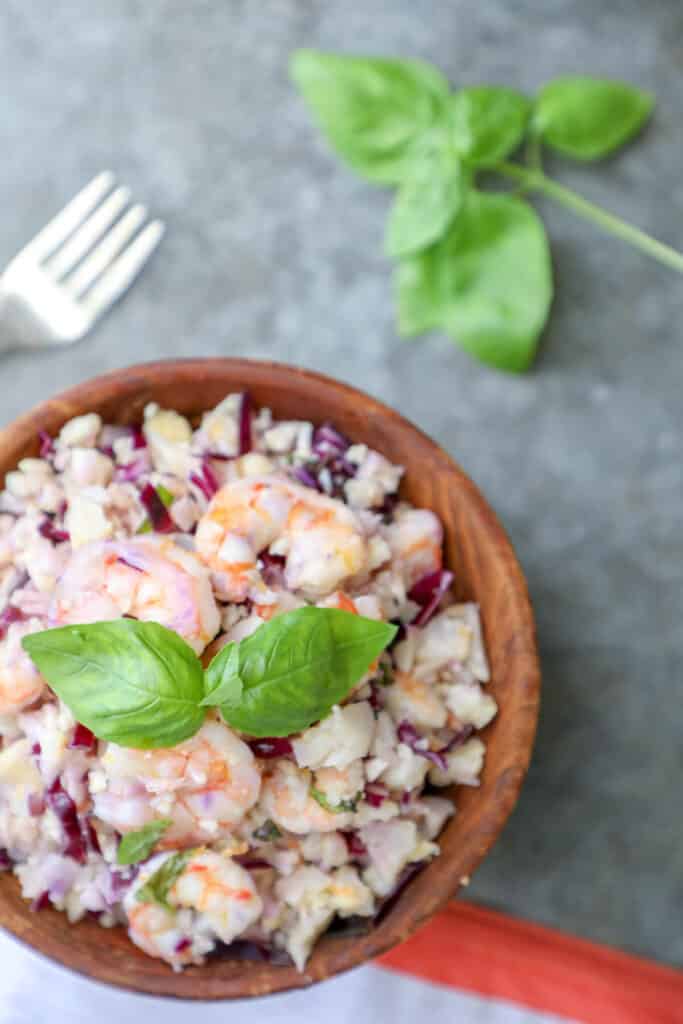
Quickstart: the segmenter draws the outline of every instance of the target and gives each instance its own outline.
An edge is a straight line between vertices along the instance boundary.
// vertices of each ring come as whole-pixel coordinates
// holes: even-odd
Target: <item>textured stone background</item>
[[[5,0],[0,8],[0,263],[9,258],[93,173],[110,166],[167,221],[168,237],[143,280],[91,338],[72,350],[5,357],[0,365],[3,422],[55,391],[103,370],[143,359],[195,354],[246,354],[295,362],[344,378],[393,404],[451,450],[482,488],[504,520],[526,569],[537,611],[545,675],[544,707],[535,762],[516,815],[469,890],[473,899],[673,963],[683,961],[681,805],[681,623],[683,607],[680,525],[682,508],[681,279],[556,209],[545,207],[556,262],[558,296],[537,369],[520,380],[475,365],[441,336],[402,344],[394,331],[389,269],[380,252],[387,195],[358,180],[326,152],[287,79],[287,55],[298,45],[424,57],[435,62],[456,82],[499,81],[531,90],[554,74],[580,71],[626,77],[657,92],[658,113],[643,142],[598,168],[559,166],[564,180],[670,242],[683,246],[680,112],[683,95],[683,7],[672,0],[450,0],[153,0],[29,0]]]

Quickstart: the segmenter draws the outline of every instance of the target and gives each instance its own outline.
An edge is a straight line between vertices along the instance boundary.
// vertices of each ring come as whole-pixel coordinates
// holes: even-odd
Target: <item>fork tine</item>
[[[130,189],[120,186],[100,205],[76,231],[70,239],[50,258],[45,266],[45,270],[56,278],[60,278],[73,269],[116,219],[127,204],[130,198]]]
[[[132,283],[162,238],[164,231],[164,224],[156,219],[148,225],[121,254],[82,300],[81,304],[90,315],[93,321],[103,314],[125,291]]]
[[[63,283],[75,297],[81,296],[106,269],[133,236],[145,219],[148,210],[142,205],[136,203],[104,237],[73,273]]]
[[[75,196],[24,248],[19,255],[28,256],[40,262],[62,243],[110,190],[114,181],[114,175],[108,170],[98,175]]]

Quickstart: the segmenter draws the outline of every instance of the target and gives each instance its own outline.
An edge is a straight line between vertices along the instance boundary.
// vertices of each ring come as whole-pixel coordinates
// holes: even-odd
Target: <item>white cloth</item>
[[[305,1020],[316,1020],[331,1024],[423,1024],[424,1020],[432,1024],[572,1024],[553,1016],[541,1014],[496,1000],[484,999],[371,966],[364,967],[310,989],[262,999],[229,1003],[198,1003],[154,998],[124,992],[91,982],[39,957],[0,932],[0,1024],[119,1024],[123,1021],[143,1020],[147,1024],[298,1024]]]

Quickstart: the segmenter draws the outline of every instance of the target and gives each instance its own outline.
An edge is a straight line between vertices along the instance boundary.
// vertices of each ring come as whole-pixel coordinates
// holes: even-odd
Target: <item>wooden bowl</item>
[[[254,996],[309,985],[370,960],[406,938],[455,895],[492,846],[515,804],[530,759],[539,705],[540,678],[533,618],[524,578],[509,541],[493,512],[466,474],[430,439],[394,411],[350,386],[311,372],[284,365],[233,359],[191,359],[148,364],[114,372],[77,386],[38,406],[0,433],[0,471],[3,476],[24,457],[37,455],[39,428],[54,435],[68,418],[97,410],[106,422],[127,423],[138,422],[148,401],[194,416],[214,406],[229,392],[249,389],[256,405],[270,407],[278,419],[330,420],[354,441],[366,443],[407,469],[401,494],[415,505],[433,509],[445,527],[445,560],[455,574],[459,596],[479,602],[492,670],[491,692],[499,703],[499,714],[485,732],[487,758],[480,788],[457,788],[458,811],[440,837],[441,853],[412,880],[382,920],[362,936],[327,936],[318,943],[302,975],[292,967],[249,961],[217,960],[176,973],[160,961],[147,957],[129,941],[123,928],[104,930],[91,918],[70,926],[64,915],[52,909],[31,913],[13,876],[0,874],[0,925],[39,952],[76,971],[115,986],[158,995],[207,1000]]]

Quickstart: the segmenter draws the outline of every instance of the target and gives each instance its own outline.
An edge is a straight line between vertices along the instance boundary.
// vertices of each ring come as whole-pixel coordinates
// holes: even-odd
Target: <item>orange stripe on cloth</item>
[[[507,1001],[586,1024],[683,1024],[683,975],[675,970],[546,928],[461,902],[454,902],[411,938],[375,961],[383,967],[417,976],[428,981]]]

